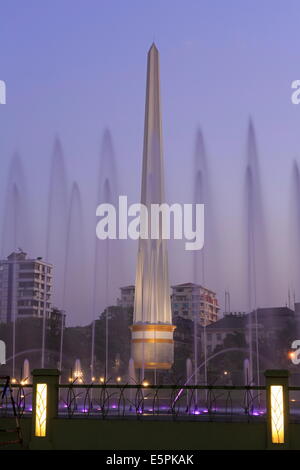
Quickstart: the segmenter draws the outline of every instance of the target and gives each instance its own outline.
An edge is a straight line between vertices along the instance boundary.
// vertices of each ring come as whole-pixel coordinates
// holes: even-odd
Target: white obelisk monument
[[[146,98],[145,113],[144,141],[141,194],[141,203],[148,208],[148,238],[140,238],[138,252],[136,274],[134,315],[132,329],[132,356],[136,368],[144,369],[170,369],[173,363],[174,353],[173,333],[175,328],[172,323],[168,269],[168,261],[166,240],[162,239],[161,230],[161,217],[158,227],[152,227],[154,223],[150,216],[152,204],[161,204],[165,202],[164,187],[164,171],[162,145],[162,134],[160,100],[159,59],[159,54],[154,42],[148,53]],[[157,235],[155,239],[151,238],[151,232],[157,230]]]

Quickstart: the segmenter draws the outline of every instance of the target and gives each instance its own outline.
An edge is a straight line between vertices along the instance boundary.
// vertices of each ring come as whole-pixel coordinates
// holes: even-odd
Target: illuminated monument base
[[[131,326],[132,336],[132,356],[136,368],[145,369],[170,369],[174,361],[174,346],[173,333],[176,327],[169,324],[135,324]]]

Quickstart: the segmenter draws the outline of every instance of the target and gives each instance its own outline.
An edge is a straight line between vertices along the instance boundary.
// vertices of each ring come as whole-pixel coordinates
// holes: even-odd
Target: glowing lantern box
[[[289,434],[288,430],[289,418],[289,395],[288,384],[289,372],[286,370],[268,370],[265,372],[266,382],[267,416],[268,421],[267,424],[268,432],[267,441],[267,447],[272,449],[279,448],[289,448]]]
[[[52,422],[53,418],[57,417],[58,403],[58,388],[60,372],[56,369],[36,369],[32,371],[33,382],[32,423],[31,439],[29,447],[32,449],[52,449]]]

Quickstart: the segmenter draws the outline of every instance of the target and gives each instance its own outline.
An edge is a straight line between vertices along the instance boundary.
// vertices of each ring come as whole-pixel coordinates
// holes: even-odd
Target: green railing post
[[[289,388],[288,390],[289,382],[289,372],[286,370],[265,370],[266,386],[267,421],[267,449],[287,449],[289,446]]]
[[[52,420],[57,416],[58,408],[58,388],[60,371],[56,369],[36,369],[32,371],[33,382],[32,395],[32,413],[31,440],[29,446],[32,449],[52,449]]]

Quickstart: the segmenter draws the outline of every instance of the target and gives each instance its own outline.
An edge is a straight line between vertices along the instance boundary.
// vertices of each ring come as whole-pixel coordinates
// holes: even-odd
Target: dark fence
[[[94,418],[145,419],[191,419],[214,420],[218,419],[225,420],[250,420],[264,417],[266,408],[265,387],[203,386],[164,385],[160,386],[126,385],[85,385],[73,383],[69,385],[59,385],[59,416],[74,418],[82,416]]]
[[[5,390],[5,384],[3,381],[0,385],[0,417],[8,417],[13,415],[13,409],[14,405],[18,418],[20,418],[25,415],[31,415],[32,411],[32,384],[23,384],[15,383],[10,385],[12,390],[12,396],[10,395],[9,390]]]
[[[80,384],[75,382],[65,385],[59,385],[58,417],[78,418],[82,417],[106,419],[165,419],[182,420],[186,419],[205,420],[221,420],[225,421],[240,420],[249,422],[254,419],[264,419],[266,411],[266,388],[251,386],[203,386],[169,385],[153,386],[118,384]],[[11,385],[16,409],[19,417],[31,415],[32,410],[32,385],[16,383]],[[9,394],[2,395],[3,387],[2,383],[0,406],[0,418],[12,415],[13,408]]]
[[[250,421],[264,418],[266,414],[266,386],[191,386],[181,385],[145,386],[141,385],[81,384],[74,383],[59,386],[59,396],[58,417],[78,418],[85,417],[106,419],[112,418],[163,419],[181,419],[216,420],[232,421],[233,420]],[[30,416],[32,411],[32,384],[11,384],[16,409],[18,417]],[[294,423],[300,423],[300,387],[289,386],[290,421]],[[12,402],[8,393],[2,396],[4,384],[0,384],[0,417],[10,417],[13,412]]]

